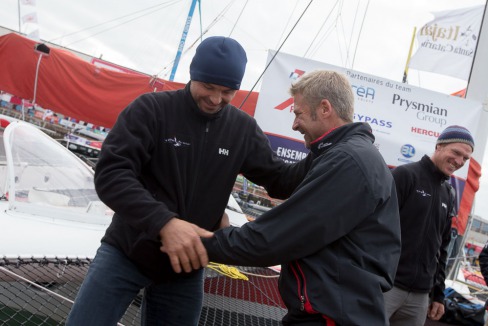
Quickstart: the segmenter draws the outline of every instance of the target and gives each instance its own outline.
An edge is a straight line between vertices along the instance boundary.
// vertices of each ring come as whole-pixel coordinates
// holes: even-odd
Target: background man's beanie
[[[457,143],[465,143],[471,146],[474,152],[474,140],[470,132],[465,128],[461,126],[456,125],[452,125],[443,130],[437,140],[436,144]]]
[[[231,38],[218,36],[206,38],[196,49],[196,53],[192,60],[190,67],[190,79],[202,82],[215,84],[237,90],[240,89],[242,79],[244,74],[247,61],[247,57],[245,51],[238,42]]]

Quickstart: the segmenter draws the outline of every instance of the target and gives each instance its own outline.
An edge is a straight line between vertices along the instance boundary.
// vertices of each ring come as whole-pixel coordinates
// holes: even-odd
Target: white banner
[[[410,162],[418,161],[425,154],[430,155],[434,152],[436,139],[442,130],[450,125],[460,125],[469,129],[474,136],[477,132],[477,124],[482,108],[481,103],[439,93],[378,77],[279,52],[265,74],[254,116],[263,130],[268,136],[273,147],[279,156],[288,161],[295,161],[304,157],[308,151],[303,144],[303,135],[291,129],[294,116],[293,111],[293,100],[288,91],[291,83],[307,72],[319,69],[333,70],[345,74],[351,83],[355,97],[355,122],[366,122],[370,124],[376,139],[375,144],[383,156],[387,164],[393,167]],[[468,164],[454,174],[463,180],[467,178]],[[268,61],[272,58],[275,52],[270,50]]]
[[[479,34],[484,10],[484,5],[455,10],[443,11],[434,13],[435,19],[423,26],[417,34],[417,39],[419,43],[419,47],[416,53],[412,57],[409,63],[409,67],[414,69],[447,75],[464,80],[468,80]]]

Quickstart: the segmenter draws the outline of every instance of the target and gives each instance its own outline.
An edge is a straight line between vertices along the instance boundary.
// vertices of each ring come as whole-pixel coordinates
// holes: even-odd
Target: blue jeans
[[[146,326],[162,325],[187,326],[198,325],[199,318],[203,300],[203,269],[194,273],[187,277],[178,278],[171,282],[159,284],[153,284],[150,279],[140,273],[136,266],[118,249],[106,243],[102,243],[89,269],[77,296],[66,323],[67,326],[109,326],[116,325],[140,290],[144,288],[144,293],[141,311],[141,325]]]

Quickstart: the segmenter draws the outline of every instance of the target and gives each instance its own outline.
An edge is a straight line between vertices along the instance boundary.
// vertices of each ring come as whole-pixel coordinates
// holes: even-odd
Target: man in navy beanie
[[[399,166],[392,171],[396,184],[400,213],[402,249],[393,289],[385,294],[385,307],[391,326],[423,326],[427,317],[433,320],[439,320],[444,313],[444,296],[447,255],[447,250],[451,237],[451,221],[457,210],[455,198],[455,192],[449,182],[450,176],[464,165],[469,160],[474,149],[474,140],[470,132],[462,126],[452,125],[442,131],[436,142],[435,151],[431,157],[425,155],[420,161]]]
[[[253,118],[230,104],[241,84],[247,62],[246,53],[235,39],[217,36],[207,38],[198,46],[190,67],[190,82],[182,90],[143,94],[122,111],[103,144],[95,175],[95,184],[98,195],[115,213],[81,287],[67,321],[67,325],[97,326],[116,325],[134,298],[143,290],[143,300],[141,310],[141,325],[197,325],[203,300],[203,268],[209,263],[207,254],[200,237],[211,237],[213,231],[229,224],[225,214],[225,209],[237,175],[241,174],[252,182],[265,187],[271,197],[286,199],[302,180],[313,161],[310,156],[298,163],[288,165],[273,153],[268,140]]]

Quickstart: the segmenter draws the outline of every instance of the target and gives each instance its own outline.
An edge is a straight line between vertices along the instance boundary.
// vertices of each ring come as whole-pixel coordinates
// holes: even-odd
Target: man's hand
[[[436,321],[438,320],[444,315],[445,309],[443,304],[438,302],[432,302],[429,307],[427,316],[431,319]]]
[[[213,236],[213,233],[201,228],[196,225],[177,218],[173,218],[159,231],[162,245],[160,250],[168,254],[173,269],[176,273],[180,273],[183,269],[186,272],[190,272],[194,269],[198,269],[204,267],[208,264],[208,258],[207,253],[201,241],[200,237],[204,237],[208,238]]]

